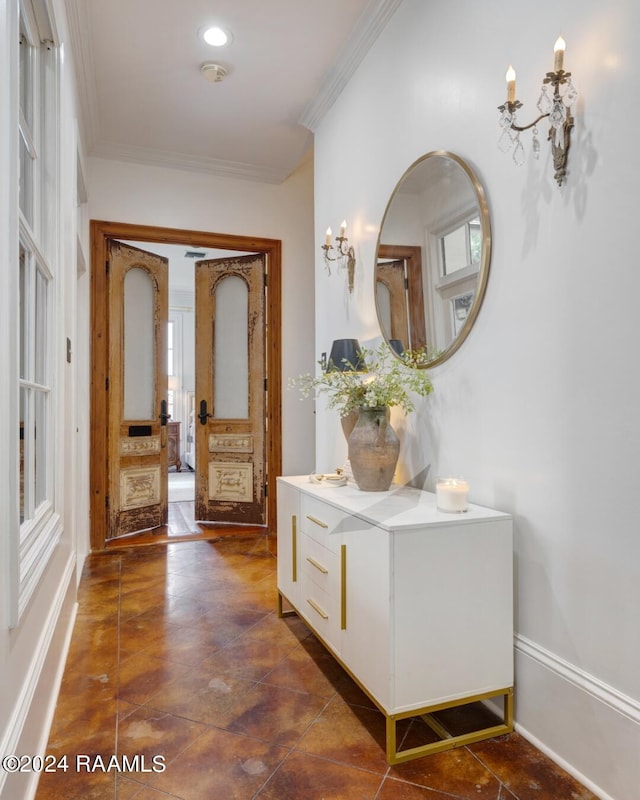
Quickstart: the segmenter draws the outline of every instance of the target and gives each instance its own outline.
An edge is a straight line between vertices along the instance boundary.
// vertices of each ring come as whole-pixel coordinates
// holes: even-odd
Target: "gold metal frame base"
[[[297,611],[284,595],[278,590],[277,613],[279,618],[298,615],[334,658],[375,704],[386,718],[386,759],[391,766],[429,755],[513,732],[514,728],[514,690],[512,686],[441,703],[390,715],[385,710],[371,693],[326,644],[321,636]],[[498,724],[473,730],[464,734],[452,735],[434,715],[438,712],[471,704],[498,697],[503,697],[503,720]],[[440,737],[438,741],[400,751],[397,748],[397,724],[400,720],[419,717]],[[291,606],[291,610],[283,610],[283,600]]]
[[[509,687],[497,690],[398,714],[386,715],[386,755],[389,765],[395,765],[424,756],[463,746],[514,731],[514,698],[513,687]],[[459,735],[452,735],[433,714],[439,711],[471,704],[500,696],[503,696],[503,721],[498,724],[478,729]],[[399,720],[420,716],[440,738],[438,741],[401,751],[397,751],[396,726]]]

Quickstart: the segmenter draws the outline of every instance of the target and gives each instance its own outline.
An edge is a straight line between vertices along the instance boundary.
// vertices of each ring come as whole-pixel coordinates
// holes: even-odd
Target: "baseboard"
[[[633,699],[593,676],[523,636],[515,635],[515,650],[526,655],[542,664],[578,688],[586,692],[618,713],[626,716],[636,724],[640,724],[640,701]]]
[[[525,637],[517,635],[515,639],[516,685],[515,719],[517,731],[603,800],[637,800],[640,781],[640,702],[630,697]]]
[[[33,656],[21,687],[11,718],[7,722],[4,734],[0,742],[0,754],[33,754],[44,753],[53,716],[75,619],[76,603],[66,621],[64,629],[60,629],[62,611],[70,591],[75,595],[76,587],[72,583],[76,564],[75,555],[71,554],[65,563],[55,596],[49,606],[49,610],[39,638],[33,649]],[[21,781],[19,789],[12,779],[7,787],[7,778],[16,779],[23,776],[9,775],[0,769],[0,798],[15,798],[22,797],[26,800],[35,796],[38,775],[32,772],[27,783]],[[31,730],[29,717],[34,708],[34,701],[37,696],[39,709],[44,705],[46,710],[43,716],[40,710]],[[41,681],[46,667],[46,673],[55,676],[49,686],[42,686]],[[61,641],[52,663],[46,663],[52,659],[51,646],[55,638]],[[23,744],[25,740],[32,741],[32,745],[25,748]],[[5,788],[9,794],[4,794]]]

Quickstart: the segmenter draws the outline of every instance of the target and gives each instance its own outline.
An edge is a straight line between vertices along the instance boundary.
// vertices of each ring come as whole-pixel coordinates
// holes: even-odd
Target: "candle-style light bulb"
[[[346,227],[346,220],[343,220],[340,227],[340,238],[344,238],[345,237]]]
[[[512,103],[515,102],[516,74],[514,68],[510,64],[506,73],[507,89],[507,101]]]
[[[557,72],[563,69],[563,65],[564,53],[566,48],[566,44],[564,39],[560,35],[555,43],[554,48],[554,71]]]
[[[326,233],[325,246],[329,247],[330,245],[331,247],[331,240],[332,232],[330,227],[328,227]]]

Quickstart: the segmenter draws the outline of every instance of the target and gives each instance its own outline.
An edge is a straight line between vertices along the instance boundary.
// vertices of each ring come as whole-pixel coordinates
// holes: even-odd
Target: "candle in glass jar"
[[[438,510],[446,512],[465,512],[468,508],[468,499],[469,485],[465,480],[458,478],[438,478],[436,484],[436,502]]]

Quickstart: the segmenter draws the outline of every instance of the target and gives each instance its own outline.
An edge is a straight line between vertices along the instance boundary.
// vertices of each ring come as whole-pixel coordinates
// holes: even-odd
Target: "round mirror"
[[[433,151],[415,162],[401,178],[387,206],[380,229],[376,254],[375,275],[376,308],[382,334],[396,354],[421,367],[430,367],[440,363],[453,354],[468,335],[480,308],[487,283],[491,251],[491,236],[489,214],[483,187],[470,167],[460,157],[445,151]]]

